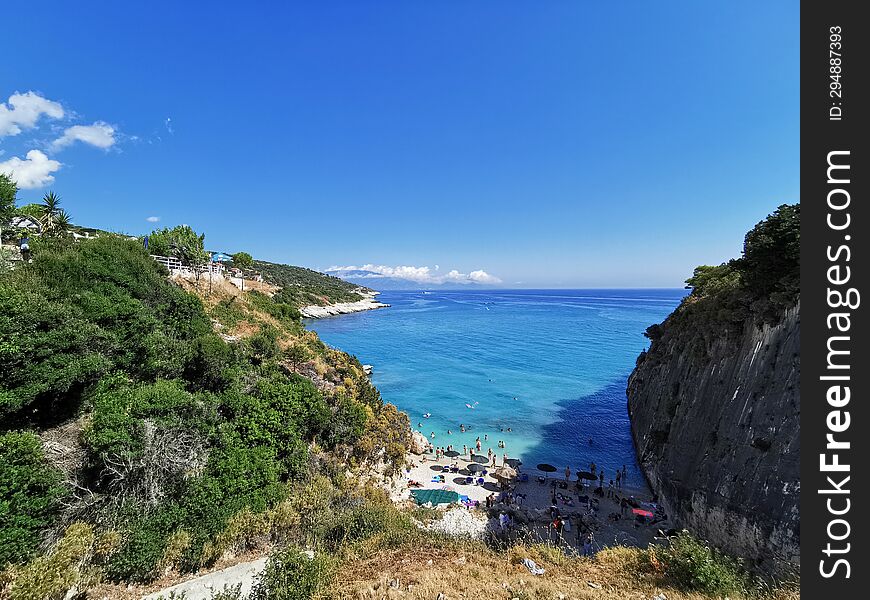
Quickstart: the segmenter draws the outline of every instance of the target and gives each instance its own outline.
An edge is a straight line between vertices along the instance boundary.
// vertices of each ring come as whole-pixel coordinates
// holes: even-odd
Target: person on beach
[[[596,465],[593,460],[593,462],[590,463],[590,470],[593,475],[593,477],[596,473],[597,466]]]
[[[565,471],[565,480],[567,483],[570,479],[571,472],[570,467],[571,466],[566,466]]]
[[[593,548],[594,536],[593,532],[589,531],[586,535],[583,546],[583,556],[593,556]]]
[[[622,470],[622,478],[624,482],[626,479],[626,465],[623,465]]]
[[[468,449],[467,445],[463,445],[463,456],[467,455],[468,453]]]
[[[611,479],[609,482],[608,490],[607,493],[607,497],[611,499],[614,495],[614,481]]]
[[[480,452],[481,450],[482,445],[479,438],[478,439],[476,443],[476,448],[477,452]]]
[[[616,475],[616,486],[617,488],[621,488],[621,471],[617,470]]]
[[[603,488],[604,479],[605,477],[603,468],[599,473],[599,475],[600,487]]]
[[[503,458],[503,465],[506,466],[508,465],[508,457],[507,453],[504,453]]]
[[[491,467],[493,468],[497,467],[496,466],[497,455],[493,454],[491,457]]]

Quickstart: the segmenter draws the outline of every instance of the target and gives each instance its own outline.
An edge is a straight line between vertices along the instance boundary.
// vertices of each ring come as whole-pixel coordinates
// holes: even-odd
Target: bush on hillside
[[[199,300],[166,281],[165,272],[136,242],[108,236],[80,243],[43,239],[34,245],[34,261],[0,279],[0,357],[5,367],[0,375],[0,414],[28,420],[63,419],[75,413],[94,384],[107,372],[124,371],[137,380],[181,377],[190,357],[196,358],[194,340],[215,336]],[[203,381],[194,380],[190,383],[207,388],[214,383],[215,374],[207,368],[202,374]],[[189,376],[198,377],[195,367]]]
[[[667,547],[657,552],[657,556],[664,563],[665,575],[679,587],[685,590],[702,592],[708,594],[722,595],[744,591],[748,585],[745,572],[737,561],[700,541],[686,530],[671,539]]]
[[[0,565],[21,562],[31,557],[38,547],[42,530],[52,523],[57,512],[59,501],[64,494],[64,489],[60,484],[61,478],[60,473],[46,462],[41,442],[35,435],[23,432],[12,432],[0,435]]]
[[[265,569],[258,579],[250,596],[250,600],[308,600],[329,584],[334,575],[336,564],[333,558],[317,553],[312,557],[296,547],[288,547],[270,556]]]

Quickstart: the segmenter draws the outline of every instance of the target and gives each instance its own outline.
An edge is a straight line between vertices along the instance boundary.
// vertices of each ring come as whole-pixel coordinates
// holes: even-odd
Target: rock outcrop
[[[647,330],[651,348],[640,356],[628,382],[628,406],[638,458],[651,486],[674,522],[728,552],[752,560],[759,569],[776,574],[799,563],[799,537],[800,299],[793,291],[798,260],[772,271],[776,287],[758,294],[750,269],[760,269],[744,258],[718,267],[700,267],[689,282],[698,286],[664,322]],[[771,220],[757,225],[755,232]],[[770,252],[780,258],[783,252]],[[756,250],[748,243],[748,252]]]
[[[389,304],[378,302],[376,299],[378,292],[370,292],[365,294],[363,299],[355,302],[339,303],[335,303],[322,306],[315,305],[305,306],[299,310],[304,318],[321,318],[370,310],[389,307]]]
[[[629,411],[639,459],[651,486],[676,522],[729,552],[763,562],[799,563],[799,416],[800,325],[799,304],[785,312],[777,325],[747,325],[736,345],[723,338],[713,345],[706,360],[697,360],[683,351],[691,346],[683,335],[665,336],[641,358],[628,383]]]
[[[747,323],[737,341],[724,337],[714,342],[705,357],[699,358],[688,327],[670,336],[667,321],[662,326],[664,334],[639,361],[628,382],[629,411],[639,460],[651,486],[675,522],[730,553],[750,558],[765,570],[779,571],[787,564],[799,564],[799,417],[800,325],[799,304],[784,312],[776,325]]]

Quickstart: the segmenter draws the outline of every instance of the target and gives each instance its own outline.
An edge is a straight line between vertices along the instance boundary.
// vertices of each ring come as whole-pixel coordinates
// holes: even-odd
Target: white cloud
[[[42,115],[58,120],[64,116],[64,109],[59,103],[49,100],[31,91],[30,91],[23,94],[16,92],[10,96],[7,103],[0,103],[0,137],[17,135],[26,129],[34,128]]]
[[[170,117],[167,117],[164,122],[165,127],[169,134],[174,134],[174,130],[172,126],[172,121]]]
[[[155,223],[160,221],[160,217],[156,216],[150,216],[146,218],[146,221],[151,223]]]
[[[67,128],[62,136],[52,142],[51,147],[56,150],[66,147],[78,141],[103,149],[107,149],[114,145],[116,141],[115,136],[116,129],[112,126],[102,121],[98,121],[90,125],[77,125]]]
[[[427,266],[390,266],[382,265],[367,264],[360,266],[333,266],[327,269],[326,272],[339,275],[362,271],[363,273],[351,273],[355,278],[374,279],[390,277],[407,280],[419,283],[438,284],[450,283],[465,284],[471,283],[490,284],[497,284],[502,282],[499,278],[489,274],[483,270],[476,270],[466,274],[455,269],[451,270],[445,275],[435,274],[440,268],[437,264],[434,271]]]
[[[471,272],[467,276],[469,280],[477,283],[488,284],[496,284],[501,282],[501,280],[494,276],[489,274],[483,270],[476,270]]]
[[[52,173],[56,172],[63,165],[59,162],[49,158],[42,152],[38,150],[30,150],[23,160],[17,156],[0,163],[0,173],[8,173],[21,189],[32,189],[51,184],[54,180]]]

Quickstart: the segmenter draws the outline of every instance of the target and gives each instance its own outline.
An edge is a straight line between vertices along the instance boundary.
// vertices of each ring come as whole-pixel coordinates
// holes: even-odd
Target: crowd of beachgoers
[[[626,466],[608,471],[591,462],[588,470],[558,469],[552,465],[528,466],[504,452],[500,455],[490,447],[485,453],[481,450],[490,437],[484,433],[471,447],[436,446],[420,432],[413,432],[414,441],[407,465],[391,491],[396,502],[417,502],[444,509],[459,508],[484,513],[495,526],[495,534],[503,538],[556,542],[577,553],[588,554],[608,545],[625,545],[645,547],[659,532],[671,529],[667,516],[647,490],[626,487]],[[420,490],[435,490],[448,493],[435,495]],[[497,448],[505,449],[504,441],[497,439]]]

